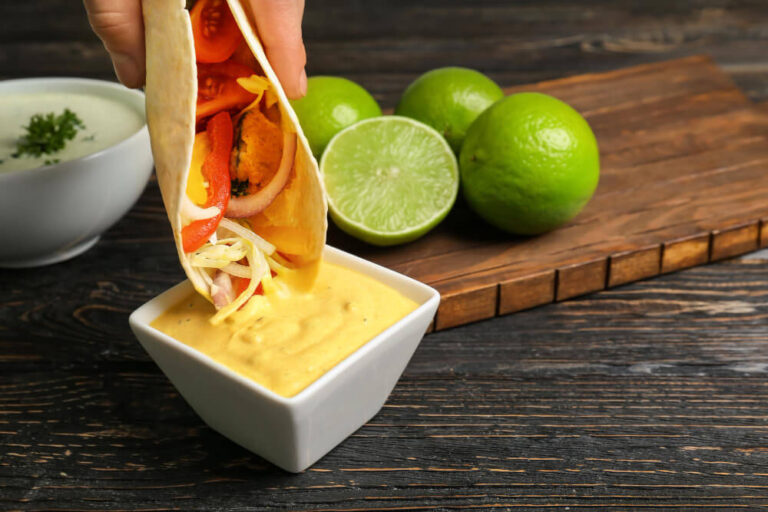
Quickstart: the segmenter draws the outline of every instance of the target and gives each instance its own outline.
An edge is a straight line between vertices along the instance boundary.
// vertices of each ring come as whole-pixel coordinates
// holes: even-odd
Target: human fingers
[[[141,0],[84,0],[85,7],[88,14],[89,21],[94,31],[102,41],[105,47],[110,54],[117,77],[124,84],[129,87],[139,87],[143,85],[145,80],[145,59],[144,32],[141,7]]]
[[[259,35],[264,46],[269,61],[289,98],[296,99],[306,95],[307,79],[305,68],[306,62],[306,53],[302,38],[301,24],[304,7],[304,0],[250,0]]]

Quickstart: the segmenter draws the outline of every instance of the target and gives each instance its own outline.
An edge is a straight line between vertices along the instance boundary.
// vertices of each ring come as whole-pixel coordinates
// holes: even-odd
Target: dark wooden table
[[[765,510],[768,504],[768,264],[760,254],[673,274],[511,316],[427,335],[382,412],[307,472],[297,475],[287,474],[209,430],[194,414],[130,334],[126,318],[132,309],[183,278],[154,180],[135,207],[86,254],[70,262],[39,269],[0,272],[0,509],[227,510],[298,509],[351,510],[445,510],[494,507],[511,510]],[[422,71],[451,63],[485,70],[504,86],[698,53],[710,53],[753,99],[768,99],[768,11],[764,0],[504,1],[323,1],[308,1],[305,28],[311,72],[350,76],[372,91],[385,107],[393,105],[404,86]],[[71,75],[111,78],[111,67],[98,41],[90,34],[79,2],[68,0],[29,0],[0,2],[0,77]]]

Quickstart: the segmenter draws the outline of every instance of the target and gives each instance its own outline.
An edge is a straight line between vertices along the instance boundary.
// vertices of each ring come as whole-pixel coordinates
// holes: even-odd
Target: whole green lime
[[[395,114],[413,118],[433,127],[446,138],[454,152],[458,154],[468,128],[477,117],[492,104],[503,97],[503,92],[497,84],[480,72],[470,69],[458,67],[446,67],[429,71],[418,78],[407,87],[395,110]]]
[[[463,193],[471,208],[491,224],[514,234],[531,235],[549,231],[572,219],[592,197],[599,179],[599,154],[596,139],[586,120],[569,105],[551,96],[538,93],[520,93],[504,98],[485,111],[469,128],[460,153],[460,168]]]
[[[298,116],[302,129],[308,140],[312,151],[316,158],[320,157],[331,138],[345,128],[361,120],[382,115],[382,111],[376,101],[363,87],[352,81],[344,78],[327,76],[315,76],[308,79],[307,84],[307,93],[303,98],[291,101],[292,106]]]

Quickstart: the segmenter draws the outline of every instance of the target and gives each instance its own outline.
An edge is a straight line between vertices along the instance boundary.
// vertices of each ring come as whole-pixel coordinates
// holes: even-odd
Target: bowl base
[[[85,252],[95,245],[101,237],[99,235],[89,239],[47,255],[36,258],[15,260],[0,260],[0,268],[24,268],[39,267],[58,263],[75,257]]]

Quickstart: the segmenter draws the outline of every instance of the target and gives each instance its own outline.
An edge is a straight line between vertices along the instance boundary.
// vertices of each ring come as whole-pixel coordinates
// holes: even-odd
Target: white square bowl
[[[131,328],[141,344],[197,414],[212,428],[236,443],[290,472],[299,472],[305,470],[369,420],[379,411],[401,375],[424,334],[438,307],[439,292],[411,278],[326,245],[323,259],[377,279],[418,303],[418,308],[369,341],[295,396],[288,398],[279,395],[251,380],[236,373],[202,353],[150,326],[155,318],[192,292],[193,288],[188,281],[182,282],[146,303],[133,312],[129,319]]]

